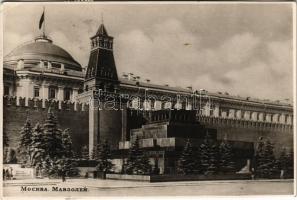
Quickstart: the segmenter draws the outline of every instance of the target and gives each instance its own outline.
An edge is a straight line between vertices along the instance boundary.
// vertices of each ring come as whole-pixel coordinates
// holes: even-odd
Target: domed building
[[[84,73],[80,64],[66,51],[62,48],[54,44],[52,40],[44,35],[38,37],[32,42],[21,45],[4,57],[4,95],[29,98],[49,99],[63,101],[76,101],[77,94],[82,90],[84,77]]]

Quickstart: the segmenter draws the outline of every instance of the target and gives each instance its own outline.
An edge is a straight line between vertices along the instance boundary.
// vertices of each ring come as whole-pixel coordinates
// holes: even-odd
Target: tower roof
[[[104,25],[105,24],[101,24],[98,30],[97,31],[96,35],[101,35],[108,36],[108,34]]]
[[[112,43],[113,37],[109,36],[108,35],[105,27],[103,23],[99,26],[99,27],[96,33],[96,35],[91,38],[92,42],[92,47],[89,59],[89,61],[86,74],[86,80],[95,78],[98,79],[111,81],[113,82],[118,80],[117,72],[112,48]],[[98,38],[103,38],[106,40],[99,42],[97,41]]]

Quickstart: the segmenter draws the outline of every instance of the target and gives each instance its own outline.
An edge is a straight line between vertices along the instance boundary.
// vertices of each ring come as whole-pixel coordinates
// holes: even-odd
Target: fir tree
[[[46,138],[47,142],[46,143],[46,151],[49,155],[50,158],[58,157],[62,157],[64,153],[63,143],[62,138],[62,132],[58,127],[57,121],[51,109],[49,109],[47,117],[44,124],[44,134]]]
[[[264,143],[264,147],[262,151],[258,153],[257,166],[256,172],[259,178],[272,178],[273,175],[276,171],[276,161],[273,150],[273,144],[268,140]]]
[[[283,148],[281,152],[278,161],[277,159],[278,163],[278,166],[279,170],[284,170],[286,173],[288,169],[287,163],[288,165],[287,154],[286,148]]]
[[[31,156],[31,165],[34,166],[40,166],[47,154],[46,149],[47,138],[45,137],[43,127],[38,123],[37,123],[34,128],[33,131],[31,145],[30,158]]]
[[[136,139],[132,145],[129,151],[126,167],[126,172],[129,174],[149,174],[151,169],[148,158],[147,157],[141,150],[139,146],[139,139],[137,136]]]
[[[84,145],[81,150],[81,158],[85,160],[89,160],[89,150],[87,145]]]
[[[205,173],[206,174],[214,174],[218,172],[218,158],[219,160],[218,153],[218,147],[216,143],[213,143],[211,146],[209,154],[209,162],[208,167]]]
[[[91,158],[94,160],[98,160],[99,158],[99,153],[101,149],[101,145],[99,144],[94,145],[94,149],[93,147]]]
[[[136,169],[137,173],[138,174],[145,174],[143,175],[149,174],[151,173],[152,167],[150,164],[148,157],[142,152],[142,153],[139,159],[138,158],[139,162],[139,166],[137,170]]]
[[[9,148],[9,141],[6,131],[3,131],[3,162],[6,163],[7,163]]]
[[[204,138],[203,142],[200,146],[200,158],[202,170],[203,173],[207,170],[209,161],[209,157],[208,152],[210,152],[211,143],[211,139],[209,135],[210,134],[206,134],[205,138]]]
[[[62,141],[64,152],[64,156],[66,156],[68,158],[72,158],[73,156],[72,145],[72,141],[70,135],[70,129],[68,128],[69,129],[65,129],[62,134]]]
[[[63,173],[64,175],[70,177],[74,177],[78,175],[79,171],[77,167],[77,162],[72,159],[64,157],[63,155],[61,158],[56,158],[58,157],[50,158],[48,155],[43,161],[41,166],[43,174],[49,177],[55,177],[53,178],[61,177]]]
[[[111,161],[111,152],[110,147],[107,140],[104,141],[104,142],[99,145],[99,148],[97,152],[95,160],[97,160],[98,161],[97,170],[105,173],[110,172],[113,166],[112,162]]]
[[[258,175],[257,171],[259,170],[257,170],[258,166],[260,166],[264,164],[264,163],[262,158],[264,154],[264,142],[262,137],[261,136],[258,140],[258,141],[255,154],[254,160],[255,160],[254,164],[254,168],[256,172],[257,176]]]
[[[27,119],[20,133],[20,142],[18,147],[18,151],[20,156],[20,159],[23,164],[29,164],[30,162],[30,153],[32,138],[32,127],[30,121]]]
[[[203,142],[200,146],[200,159],[201,163],[202,171],[204,174],[213,174],[217,172],[218,170],[218,148],[216,144],[211,138],[209,134],[207,133],[205,138]]]
[[[234,172],[235,170],[235,164],[233,160],[234,158],[232,146],[227,140],[228,139],[224,139],[221,143],[219,147],[220,159],[219,163],[220,169],[223,173]]]
[[[4,148],[9,146],[9,139],[7,135],[7,132],[3,130],[3,146]]]
[[[292,149],[291,151],[289,151],[286,157],[287,161],[286,163],[287,167],[287,178],[294,178],[294,154]]]
[[[192,146],[189,140],[188,140],[179,159],[178,162],[178,171],[179,173],[187,175],[188,174],[193,174],[195,171],[197,166],[196,165],[196,161]]]

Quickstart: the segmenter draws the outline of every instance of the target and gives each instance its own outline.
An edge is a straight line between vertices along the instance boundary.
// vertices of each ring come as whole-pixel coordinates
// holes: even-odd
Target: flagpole
[[[43,6],[44,19],[43,24],[44,22],[43,27],[43,36],[45,39],[45,7]]]

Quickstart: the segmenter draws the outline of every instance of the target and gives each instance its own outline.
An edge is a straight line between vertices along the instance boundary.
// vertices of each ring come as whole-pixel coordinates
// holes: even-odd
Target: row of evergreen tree
[[[18,161],[27,167],[34,167],[45,176],[53,176],[55,177],[63,175],[68,176],[74,176],[78,175],[77,164],[73,158],[72,143],[69,129],[62,130],[58,128],[58,124],[56,118],[49,108],[47,118],[44,124],[37,123],[33,128],[29,120],[26,120],[25,124],[20,133],[20,142],[18,147],[19,159]]]
[[[258,142],[254,159],[254,172],[256,176],[256,177],[261,178],[293,178],[293,174],[294,160],[293,151],[291,151],[287,152],[286,148],[283,148],[278,159],[275,157],[274,152],[274,146],[269,139],[264,140],[261,136]]]
[[[177,172],[184,175],[193,174],[213,174],[221,172],[226,173],[230,173],[235,172],[235,167],[233,149],[231,144],[225,138],[219,146],[216,141],[217,140],[213,140],[209,134],[207,134],[199,148],[193,148],[192,143],[188,140],[178,161]]]
[[[33,128],[29,120],[26,121],[24,126],[21,130],[19,148],[18,146],[19,157],[22,164],[29,167],[35,167],[41,171],[43,175],[50,176],[59,176],[64,173],[67,176],[74,176],[78,175],[77,164],[78,157],[81,159],[89,160],[88,147],[83,147],[80,157],[73,154],[72,143],[69,129],[62,130],[58,128],[58,124],[54,114],[49,110],[47,117],[44,124],[37,123]],[[207,134],[199,148],[194,148],[189,139],[187,142],[178,161],[177,172],[181,174],[205,174],[228,173],[235,173],[236,169],[235,164],[234,152],[232,144],[225,139],[219,144]],[[278,159],[274,156],[273,145],[268,139],[265,141],[261,138],[259,139],[252,165],[254,174],[260,178],[271,178],[282,171],[288,178],[293,177],[293,151],[287,152],[285,148]],[[122,172],[128,174],[150,174],[157,170],[159,166],[152,167],[146,154],[139,146],[139,139],[137,136],[129,150],[128,157],[122,168]],[[97,161],[97,170],[106,173],[111,172],[113,168],[111,150],[108,141],[103,141],[94,148],[91,158]]]
[[[132,144],[130,149],[129,150],[128,156],[126,162],[123,164],[122,169],[122,173],[127,174],[140,174],[138,175],[150,174],[152,171],[152,167],[149,162],[149,158],[146,155],[144,151],[140,148],[139,143],[139,138],[137,137],[135,141]],[[96,166],[97,171],[108,173],[108,172],[112,172],[112,169],[113,165],[111,161],[111,156],[112,158],[110,146],[107,141],[97,145],[93,150],[91,157],[91,159],[97,161],[98,163],[97,168]],[[89,155],[87,146],[82,147],[82,153],[81,157],[86,160],[90,159],[89,158]]]
[[[232,144],[225,139],[218,145],[216,140],[212,140],[208,134],[207,134],[203,142],[200,146],[201,147],[194,149],[189,139],[188,140],[178,161],[178,165],[177,169],[178,173],[186,175],[189,174],[213,174],[224,173],[222,174],[231,173],[235,173],[236,171],[234,152]],[[278,159],[274,156],[274,147],[268,138],[264,141],[261,137],[257,143],[255,155],[253,159],[251,172],[258,178],[293,178],[293,172],[294,160],[292,151],[288,152],[284,147]]]

